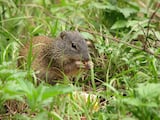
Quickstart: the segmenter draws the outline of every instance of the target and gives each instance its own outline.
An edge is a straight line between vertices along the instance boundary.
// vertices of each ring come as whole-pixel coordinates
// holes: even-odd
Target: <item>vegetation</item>
[[[157,0],[32,0],[0,0],[0,15],[0,119],[31,120],[42,120],[46,119],[61,120],[65,119],[72,120],[126,120],[160,120],[160,31],[160,2]],[[79,30],[82,34],[90,43],[91,58],[94,64],[94,68],[86,75],[80,75],[74,81],[69,81],[65,78],[64,83],[53,86],[43,83],[39,85],[36,84],[36,77],[34,72],[31,68],[31,57],[28,61],[25,71],[17,67],[18,51],[24,42],[37,35],[45,35],[53,37],[57,36],[60,32],[65,30]]]

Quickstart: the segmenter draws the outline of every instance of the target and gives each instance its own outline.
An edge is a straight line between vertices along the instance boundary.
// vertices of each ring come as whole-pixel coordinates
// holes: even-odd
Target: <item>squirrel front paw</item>
[[[77,68],[82,69],[87,69],[88,70],[93,68],[93,62],[91,61],[81,62],[83,61],[76,61],[75,63],[77,67]]]

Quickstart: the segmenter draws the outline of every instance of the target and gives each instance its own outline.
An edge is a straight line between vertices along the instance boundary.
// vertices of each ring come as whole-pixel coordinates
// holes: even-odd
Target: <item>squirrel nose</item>
[[[84,57],[83,55],[83,60],[84,62],[89,61],[89,55],[85,55]]]

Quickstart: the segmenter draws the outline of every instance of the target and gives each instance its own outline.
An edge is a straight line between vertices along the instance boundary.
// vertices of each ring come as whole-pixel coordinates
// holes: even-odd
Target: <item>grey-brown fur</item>
[[[42,80],[46,80],[50,83],[54,82],[54,80],[63,78],[63,73],[69,76],[75,75],[80,71],[81,67],[80,65],[76,64],[76,61],[82,61],[82,63],[90,61],[89,60],[89,54],[88,50],[87,45],[84,39],[80,34],[79,32],[75,31],[70,31],[66,32],[62,32],[58,37],[54,39],[44,36],[40,36],[34,37],[31,41],[24,45],[24,47],[20,50],[20,54],[21,58],[19,61],[20,65],[22,65],[23,61],[27,61],[27,57],[32,43],[32,55],[33,59],[31,67],[36,71],[40,73],[37,73],[37,77]]]

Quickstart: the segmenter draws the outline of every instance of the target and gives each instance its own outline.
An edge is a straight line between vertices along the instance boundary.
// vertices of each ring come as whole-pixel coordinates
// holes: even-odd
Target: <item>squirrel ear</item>
[[[63,40],[64,36],[66,36],[66,31],[64,31],[60,33],[60,36]]]

